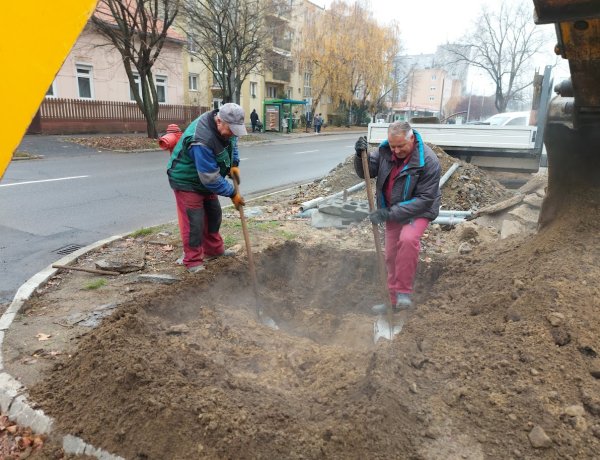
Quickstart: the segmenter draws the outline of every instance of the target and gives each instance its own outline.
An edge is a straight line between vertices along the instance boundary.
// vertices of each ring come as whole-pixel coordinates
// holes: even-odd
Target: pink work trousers
[[[189,268],[202,264],[205,256],[218,255],[224,253],[224,242],[219,232],[222,216],[222,210],[216,194],[203,194],[178,190],[174,190],[176,201],[179,226],[184,252],[183,264]]]
[[[417,268],[420,249],[420,240],[430,221],[425,218],[417,218],[408,223],[404,224],[391,221],[386,221],[385,238],[385,257],[387,273],[387,283],[392,305],[396,304],[396,293],[412,293]]]

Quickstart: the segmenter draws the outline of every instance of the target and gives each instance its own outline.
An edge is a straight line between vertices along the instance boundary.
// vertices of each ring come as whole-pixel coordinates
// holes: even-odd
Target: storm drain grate
[[[70,254],[83,247],[82,245],[74,244],[70,244],[53,251],[51,251],[61,255],[66,255]]]

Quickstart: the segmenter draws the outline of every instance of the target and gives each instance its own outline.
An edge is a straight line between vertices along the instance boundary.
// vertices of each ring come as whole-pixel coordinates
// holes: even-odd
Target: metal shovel
[[[402,328],[402,323],[394,326],[392,306],[389,297],[387,286],[387,278],[384,255],[382,250],[378,225],[372,222],[372,228],[375,244],[378,261],[378,270],[379,272],[381,292],[385,300],[386,311],[386,315],[380,314],[374,324],[374,342],[376,343],[379,338],[392,339],[394,335],[398,334]],[[363,150],[361,156],[364,174],[365,185],[368,199],[370,212],[375,211],[375,205],[370,176],[368,162],[368,154],[367,150]]]
[[[245,243],[247,253],[249,272],[253,285],[254,299],[256,307],[256,312],[258,320],[263,324],[277,331],[279,328],[274,320],[263,312],[259,299],[258,284],[254,262],[250,243],[249,234],[243,208],[243,206],[239,206],[238,209],[240,217]],[[232,175],[235,193],[239,194],[239,184],[235,176]]]

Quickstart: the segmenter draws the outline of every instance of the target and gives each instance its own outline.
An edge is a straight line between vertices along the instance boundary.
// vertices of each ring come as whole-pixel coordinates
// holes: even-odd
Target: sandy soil
[[[600,457],[600,326],[598,322],[600,265],[600,194],[596,190],[573,205],[570,212],[538,235],[498,241],[494,232],[471,224],[452,230],[433,226],[426,235],[416,292],[418,307],[405,321],[403,331],[392,341],[372,342],[373,320],[368,307],[381,301],[370,225],[358,224],[347,230],[317,230],[293,216],[300,202],[321,194],[328,188],[338,191],[346,176],[356,184],[343,164],[324,181],[263,204],[265,213],[250,222],[259,282],[258,296],[254,296],[241,246],[238,257],[213,261],[205,272],[190,276],[172,263],[178,255],[177,235],[165,228],[159,233],[116,243],[80,260],[83,266],[111,252],[144,250],[147,271],[179,275],[183,281],[169,286],[136,284],[130,274],[114,277],[96,291],[81,289],[94,275],[73,272],[62,273],[32,299],[18,326],[24,337],[27,325],[58,312],[66,317],[76,306],[119,302],[113,314],[94,329],[56,326],[60,339],[49,339],[44,348],[58,353],[40,353],[38,373],[32,379],[31,398],[57,421],[59,428],[127,459],[266,458],[327,458],[502,459],[507,458],[584,459]],[[448,208],[480,207],[511,194],[474,167],[470,174],[458,172],[443,193]],[[241,240],[234,213],[227,214],[223,231]],[[256,319],[257,304],[278,323],[276,331]],[[467,255],[458,254],[457,246],[468,239],[475,249]],[[24,355],[8,358],[17,374]]]

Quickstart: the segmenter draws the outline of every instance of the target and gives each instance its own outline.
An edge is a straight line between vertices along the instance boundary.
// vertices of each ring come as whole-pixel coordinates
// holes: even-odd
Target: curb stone
[[[53,430],[54,420],[41,410],[32,408],[27,401],[27,389],[16,379],[4,370],[2,350],[5,334],[23,305],[37,288],[42,285],[59,270],[50,265],[34,275],[19,288],[8,308],[0,318],[0,410],[8,415],[10,419],[22,425],[31,427],[34,432],[42,434],[50,434]],[[74,455],[83,454],[96,457],[100,460],[126,460],[89,444],[79,438],[71,435],[64,435],[62,439],[62,446],[65,453]],[[98,241],[76,251],[58,260],[55,264],[67,265],[88,252],[123,238],[128,234],[114,236]]]

